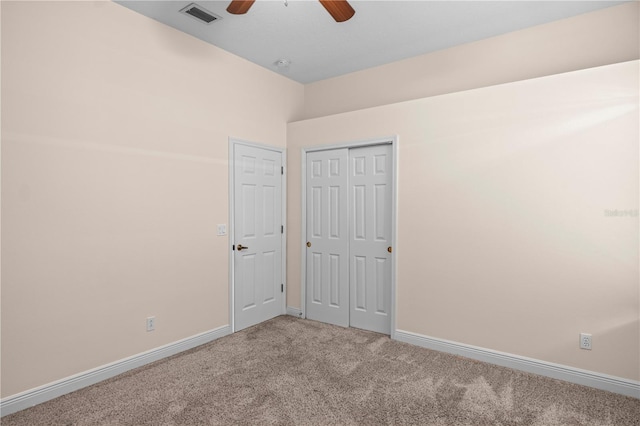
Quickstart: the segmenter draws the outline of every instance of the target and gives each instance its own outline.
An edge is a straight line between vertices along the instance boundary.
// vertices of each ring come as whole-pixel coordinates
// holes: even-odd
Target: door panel
[[[243,297],[237,299],[241,304],[240,306],[243,311],[250,308],[254,308],[256,304],[256,287],[255,283],[256,275],[256,254],[243,254],[240,258],[241,268],[241,272],[238,277],[242,282],[242,293]]]
[[[307,154],[307,237],[310,245],[306,250],[306,275],[307,289],[306,304],[307,318],[343,326],[349,326],[349,311],[348,304],[349,294],[347,214],[348,204],[347,184],[348,180],[348,149],[339,150],[313,152]]]
[[[234,144],[234,202],[235,243],[234,260],[234,323],[236,332],[282,314],[282,236],[280,229],[282,222],[282,176],[280,172],[283,155],[279,152],[247,145]],[[239,244],[248,248],[238,251]]]
[[[351,285],[350,326],[390,334],[391,281],[390,254],[387,250],[391,245],[391,158],[391,145],[380,145],[368,147],[350,149],[350,169],[349,184],[351,197],[350,232]]]

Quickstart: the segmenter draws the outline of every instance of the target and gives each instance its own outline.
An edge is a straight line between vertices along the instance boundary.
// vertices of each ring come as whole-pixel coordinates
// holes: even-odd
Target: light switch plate
[[[217,227],[217,235],[219,236],[223,236],[227,234],[226,225],[227,224],[218,224]]]

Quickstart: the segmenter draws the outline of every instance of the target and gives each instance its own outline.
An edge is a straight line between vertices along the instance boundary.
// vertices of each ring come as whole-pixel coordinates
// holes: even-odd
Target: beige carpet
[[[386,336],[354,329],[346,329],[291,317],[279,317],[260,325],[37,406],[2,418],[2,425],[228,425],[232,424],[337,425],[417,424],[423,425],[640,425],[640,400],[537,376],[392,341]]]

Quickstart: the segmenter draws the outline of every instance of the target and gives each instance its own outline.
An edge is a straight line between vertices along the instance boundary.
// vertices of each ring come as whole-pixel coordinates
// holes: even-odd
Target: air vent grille
[[[179,11],[190,16],[197,20],[206,24],[210,24],[215,21],[222,18],[208,11],[201,6],[191,2],[191,4]]]

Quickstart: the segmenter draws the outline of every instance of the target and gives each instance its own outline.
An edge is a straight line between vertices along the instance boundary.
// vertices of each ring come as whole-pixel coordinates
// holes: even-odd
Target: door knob
[[[240,251],[245,249],[249,249],[248,248],[247,246],[244,246],[240,244],[239,245],[238,243],[237,248]]]
[[[392,248],[390,245],[387,249],[388,252],[391,253],[392,253]]]
[[[306,245],[307,247],[311,247],[311,242],[307,242]]]

